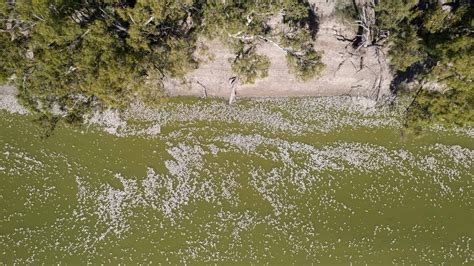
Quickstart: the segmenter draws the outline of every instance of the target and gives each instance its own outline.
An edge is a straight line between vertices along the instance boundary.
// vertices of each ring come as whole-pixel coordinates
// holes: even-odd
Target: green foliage
[[[295,1],[287,0],[282,2],[283,18],[285,23],[295,26],[299,25],[303,23],[306,23],[309,15],[310,10],[309,10],[308,6],[301,1]]]
[[[472,35],[474,11],[472,6],[462,1],[457,1],[444,6],[428,1],[409,1],[396,0],[392,1],[380,1],[376,8],[377,12],[377,26],[390,32],[390,49],[389,54],[392,68],[400,72],[411,71],[410,67],[416,64],[425,66],[417,76],[422,83],[433,84],[422,89],[416,96],[407,114],[406,126],[418,130],[431,124],[454,125],[472,125],[474,121],[474,84],[474,39]]]
[[[440,124],[446,126],[474,126],[474,38],[467,36],[462,36],[436,45],[436,53],[437,63],[425,76],[427,80],[436,82],[444,87],[443,91],[424,90],[416,99],[414,107],[407,117],[407,126],[423,128],[425,126],[432,124]]]
[[[321,73],[324,68],[324,64],[321,61],[321,54],[313,49],[307,49],[303,55],[287,54],[288,65],[290,69],[300,80],[307,81],[317,76]]]
[[[151,99],[158,100],[162,95],[160,87],[161,80],[167,77],[182,77],[191,69],[196,68],[197,64],[193,57],[196,36],[195,29],[187,23],[189,6],[192,1],[154,1],[140,0],[132,7],[125,1],[92,1],[88,2],[72,1],[55,1],[39,0],[35,1],[17,1],[13,4],[1,4],[0,14],[8,19],[1,21],[0,43],[2,60],[0,64],[2,82],[15,73],[16,83],[20,93],[19,97],[32,110],[43,114],[43,118],[52,118],[51,107],[57,104],[65,114],[65,120],[69,122],[77,121],[81,114],[93,108],[122,107],[137,99],[147,102]],[[150,78],[156,78],[155,88],[150,88]],[[78,101],[78,94],[83,99],[93,100]]]
[[[256,50],[257,42],[259,41],[257,36],[267,36],[269,32],[266,23],[268,18],[276,13],[278,8],[269,1],[230,1],[226,3],[219,1],[208,1],[203,7],[203,18],[202,31],[205,36],[210,39],[217,38],[232,48],[235,58],[229,58],[232,70],[239,78],[242,83],[254,83],[257,78],[265,78],[268,74],[268,69],[270,65],[270,60],[265,56],[257,54]]]
[[[19,90],[19,97],[27,107],[41,115],[42,124],[56,125],[59,121],[80,122],[82,115],[98,108],[121,108],[136,100],[154,104],[163,98],[162,83],[167,78],[182,78],[199,63],[195,56],[198,52],[198,38],[218,38],[234,50],[235,57],[231,59],[232,69],[245,84],[267,76],[270,60],[265,56],[258,54],[256,48],[261,42],[270,41],[276,45],[284,45],[282,52],[287,53],[291,71],[305,80],[318,74],[322,67],[320,55],[311,44],[314,37],[311,27],[311,19],[314,15],[307,2],[298,0],[267,1],[137,0],[102,0],[84,1],[62,0],[26,0],[22,1],[1,1],[0,6],[0,58],[0,82],[5,83],[12,77],[16,77],[14,81]],[[54,113],[53,109],[60,109],[61,115]]]
[[[266,24],[268,18],[277,14],[282,7],[282,3],[267,0],[265,1],[206,1],[202,8],[203,12],[202,31],[204,35],[210,38],[218,38],[226,43],[232,43],[235,41],[228,35],[255,35],[264,34],[267,29]]]
[[[422,40],[417,34],[413,28],[409,26],[407,26],[406,30],[402,31],[401,29],[400,33],[394,35],[391,40],[391,48],[389,51],[390,61],[392,68],[398,71],[405,71],[411,66],[416,63],[424,60],[426,56],[422,42]]]
[[[454,38],[438,44],[434,47],[433,54],[437,60],[436,66],[431,69],[428,76],[429,80],[434,80],[440,82],[449,88],[450,88],[462,91],[472,91],[474,88],[474,38],[470,36],[460,36],[455,38]]]
[[[432,10],[427,11],[426,18],[424,19],[423,26],[428,32],[433,33],[437,33],[445,31],[460,22],[461,18],[461,13],[463,13],[468,9],[465,7],[463,7],[455,13],[445,11],[439,6]]]
[[[287,56],[290,71],[294,73],[302,79],[307,80],[318,75],[322,67],[321,58],[312,45],[312,30],[310,26],[310,19],[311,9],[307,2],[294,0],[274,1],[230,1],[226,2],[216,1],[208,1],[203,7],[203,18],[202,31],[207,38],[218,38],[234,50],[235,58],[228,59],[232,65],[232,69],[241,79],[245,83],[253,83],[256,78],[266,77],[270,63],[267,57],[257,54],[255,47],[264,40],[278,45]],[[276,21],[280,27],[284,26],[285,30],[281,31],[272,24]],[[248,50],[242,47],[254,47]]]
[[[449,127],[454,125],[459,126],[474,126],[474,88],[472,88],[468,91],[463,91],[454,89],[443,93],[435,91],[431,91],[423,90],[417,98],[412,106],[407,113],[405,124],[406,127],[414,130],[419,133],[424,128],[433,124],[441,125]]]
[[[229,59],[233,72],[236,73],[243,84],[254,83],[258,79],[264,78],[268,76],[268,69],[270,65],[270,61],[269,58],[263,55],[260,55],[255,52],[256,47],[252,47],[245,49],[243,45],[241,52],[234,60]]]
[[[400,23],[405,22],[409,22],[413,20],[418,14],[416,10],[414,10],[419,4],[421,0],[383,0],[381,1],[377,1],[377,5],[375,7],[376,15],[376,22],[377,26],[381,28],[386,30],[397,31]]]

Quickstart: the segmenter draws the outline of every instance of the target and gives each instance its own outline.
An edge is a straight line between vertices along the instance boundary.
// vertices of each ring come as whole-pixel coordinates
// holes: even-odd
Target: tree
[[[228,3],[217,1],[209,1],[203,7],[203,18],[202,31],[205,36],[211,39],[218,38],[234,51],[235,57],[230,59],[233,71],[239,76],[241,81],[245,83],[253,83],[256,78],[262,78],[267,75],[270,62],[266,56],[257,54],[257,45],[266,42],[274,45],[287,55],[289,70],[302,79],[307,80],[318,75],[323,67],[320,54],[316,51],[311,43],[314,39],[314,31],[311,27],[312,23],[311,19],[314,12],[306,2],[294,0],[286,0],[284,1],[232,1]]]
[[[270,65],[270,61],[267,56],[260,55],[255,52],[256,48],[257,47],[253,46],[246,48],[244,43],[240,43],[241,47],[240,51],[235,59],[230,59],[231,66],[233,72],[237,74],[239,78],[244,84],[249,83],[254,83],[258,77],[258,79],[264,78],[268,76],[268,69]]]
[[[322,72],[324,65],[321,61],[321,54],[313,49],[309,48],[309,49],[304,50],[304,54],[294,54],[288,53],[287,56],[288,65],[291,71],[300,79],[304,81],[310,80],[316,75]]]
[[[422,39],[418,36],[415,29],[409,25],[400,25],[399,28],[406,27],[406,29],[402,30],[392,36],[391,40],[389,53],[390,59],[390,63],[391,67],[395,70],[404,72],[411,66],[418,62],[425,60],[426,56],[425,48],[422,43]]]
[[[0,14],[8,19],[2,20],[0,37],[2,49],[0,53],[7,60],[1,62],[2,80],[16,73],[16,83],[20,93],[19,97],[29,108],[47,118],[56,119],[51,110],[53,106],[58,106],[67,122],[80,121],[83,113],[98,108],[121,108],[138,99],[147,102],[151,96],[154,100],[163,95],[159,88],[162,80],[167,77],[181,77],[191,69],[198,67],[193,55],[196,37],[195,28],[189,21],[192,1],[150,1],[146,0],[132,1],[65,1],[36,0],[38,1],[17,1],[12,4],[1,4]],[[149,86],[151,78],[157,79],[154,90]]]
[[[131,102],[138,100],[149,103],[158,102],[163,95],[162,83],[167,78],[182,78],[200,63],[195,56],[199,38],[218,38],[232,49],[235,55],[231,60],[232,69],[245,84],[267,76],[270,61],[266,56],[258,54],[258,45],[268,41],[286,53],[291,71],[305,80],[317,75],[323,67],[320,54],[313,48],[315,12],[307,2],[298,0],[259,1],[145,0],[27,0],[22,1],[3,1],[0,5],[0,57],[0,81],[5,82],[12,77],[19,90],[19,96],[25,105],[40,116],[41,123],[53,127],[61,121],[80,122],[85,113],[100,109],[125,107]]]
[[[416,69],[421,70],[414,74],[421,84],[431,84],[417,89],[412,104],[408,107],[405,125],[409,128],[421,129],[432,124],[441,124],[446,126],[457,125],[473,125],[474,121],[474,82],[474,48],[473,27],[474,7],[465,1],[454,1],[449,3],[417,0],[404,1],[400,0],[392,1],[379,1],[376,7],[377,13],[377,26],[390,33],[389,43],[390,47],[389,53],[392,67],[400,76]],[[420,65],[424,68],[411,68],[415,65]]]

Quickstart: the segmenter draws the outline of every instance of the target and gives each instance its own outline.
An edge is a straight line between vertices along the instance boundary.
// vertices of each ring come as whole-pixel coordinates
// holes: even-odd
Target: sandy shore
[[[355,34],[349,27],[336,19],[334,13],[336,0],[309,0],[315,5],[317,14],[321,16],[319,30],[315,44],[316,49],[324,52],[323,63],[327,66],[320,77],[306,82],[299,81],[293,74],[289,73],[284,52],[271,44],[265,43],[259,47],[259,52],[268,56],[271,60],[271,64],[267,78],[259,80],[250,85],[236,84],[236,93],[238,97],[256,97],[313,96],[337,96],[341,95],[362,96],[373,98],[388,94],[391,77],[388,71],[388,65],[385,60],[380,63],[375,54],[375,49],[367,48],[357,56],[351,56],[346,48],[347,43],[337,40],[335,31],[342,32],[350,37]],[[205,90],[208,96],[229,97],[231,92],[228,81],[233,75],[228,59],[233,57],[228,48],[216,41],[205,43],[215,58],[212,62],[203,64],[196,70],[187,75],[185,85],[181,81],[171,80],[165,83],[167,94],[171,96],[203,96]],[[381,72],[384,76],[382,90],[375,92],[374,86],[378,81]],[[364,68],[359,67],[363,61]]]

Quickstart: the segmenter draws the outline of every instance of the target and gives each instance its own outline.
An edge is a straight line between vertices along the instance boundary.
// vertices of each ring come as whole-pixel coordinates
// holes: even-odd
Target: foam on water
[[[471,245],[472,189],[474,153],[468,134],[437,130],[441,136],[411,141],[397,138],[397,134],[386,136],[400,125],[392,110],[377,109],[371,103],[342,97],[338,99],[262,99],[231,106],[218,101],[202,102],[171,102],[158,111],[136,105],[122,116],[112,111],[92,116],[88,122],[103,126],[110,135],[92,129],[82,134],[71,128],[61,128],[47,140],[40,139],[26,118],[1,112],[0,125],[4,128],[0,142],[0,198],[3,202],[0,239],[0,261],[6,263],[157,263],[223,263],[286,264],[290,263],[425,264],[456,264],[473,262]]]

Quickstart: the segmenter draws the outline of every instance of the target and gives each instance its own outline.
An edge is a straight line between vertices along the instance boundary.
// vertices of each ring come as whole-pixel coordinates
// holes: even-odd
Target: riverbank
[[[376,47],[363,48],[357,51],[353,51],[348,43],[338,39],[337,33],[343,34],[349,39],[353,38],[356,34],[352,26],[343,22],[335,16],[336,0],[309,0],[310,4],[314,5],[315,13],[319,15],[318,20],[318,31],[314,45],[315,49],[323,52],[322,61],[325,67],[320,76],[311,80],[303,82],[290,72],[287,64],[286,53],[271,43],[265,41],[258,46],[258,52],[269,57],[271,63],[268,73],[268,77],[258,80],[253,84],[241,84],[237,82],[234,86],[237,97],[274,97],[319,96],[361,96],[377,100],[390,95],[390,83],[392,79],[387,60],[384,56],[378,54]],[[171,96],[209,96],[229,98],[233,89],[228,80],[235,76],[228,59],[236,57],[228,48],[218,41],[203,41],[208,48],[214,60],[200,65],[198,69],[187,74],[183,80],[169,80],[164,84],[166,93]]]
[[[234,104],[229,105],[227,100],[219,98],[202,98],[177,96],[169,98],[159,106],[151,107],[139,102],[132,103],[129,107],[121,111],[110,109],[85,114],[83,128],[97,127],[112,135],[121,136],[136,136],[155,137],[166,133],[161,129],[173,121],[181,123],[201,123],[205,124],[214,121],[218,121],[229,124],[240,123],[247,125],[259,125],[271,132],[282,132],[289,134],[303,135],[313,132],[324,134],[349,128],[353,129],[382,127],[391,129],[402,134],[403,130],[403,115],[407,102],[400,99],[391,106],[383,104],[377,105],[376,101],[363,97],[339,96],[317,97],[273,97],[239,98]],[[0,95],[0,109],[11,113],[28,114],[27,110],[21,106],[15,96],[15,89],[4,87]],[[425,129],[429,132],[438,132],[442,134],[451,134],[469,137],[474,137],[474,129],[469,127],[461,128],[445,128],[438,125]]]
[[[229,81],[235,76],[231,69],[229,58],[236,57],[227,47],[218,41],[201,40],[202,44],[208,47],[209,54],[203,55],[196,54],[202,62],[199,68],[189,73],[182,79],[176,80],[168,79],[163,83],[165,94],[171,97],[187,96],[202,97],[232,98],[233,91],[238,99],[261,98],[318,97],[346,96],[355,98],[359,105],[370,109],[383,99],[390,96],[389,86],[392,78],[388,70],[388,63],[385,58],[380,58],[374,47],[363,48],[354,53],[346,42],[338,40],[337,34],[343,34],[349,38],[354,37],[356,33],[350,25],[344,23],[335,16],[335,10],[336,0],[311,0],[309,2],[317,17],[315,21],[317,28],[316,40],[312,43],[317,50],[323,52],[322,61],[326,67],[319,77],[304,82],[300,80],[289,70],[285,52],[269,42],[263,42],[257,46],[258,52],[268,57],[271,62],[267,78],[257,79],[254,84],[241,84],[238,80],[231,85]],[[15,103],[14,98],[15,90],[10,87],[0,86],[0,91],[3,95],[1,107],[14,112],[26,113],[26,110]],[[206,60],[210,56],[214,60]]]

